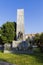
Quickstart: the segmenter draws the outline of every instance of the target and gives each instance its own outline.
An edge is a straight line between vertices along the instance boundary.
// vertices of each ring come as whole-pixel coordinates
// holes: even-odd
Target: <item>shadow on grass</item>
[[[0,59],[0,63],[1,61],[4,62],[8,62],[6,60],[2,59]]]
[[[39,52],[35,52],[35,53],[30,54],[32,53],[22,53],[22,55],[28,55],[33,57],[34,59],[35,57],[35,61],[39,63],[43,63],[43,53]],[[17,55],[21,55],[21,53],[14,53]]]
[[[37,53],[39,52],[31,54],[29,55],[35,58],[35,62],[36,61],[39,63],[43,63],[43,53],[39,53],[41,52]]]

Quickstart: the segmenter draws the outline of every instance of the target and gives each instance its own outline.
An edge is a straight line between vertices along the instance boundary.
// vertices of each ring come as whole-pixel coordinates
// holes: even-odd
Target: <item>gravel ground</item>
[[[0,65],[14,65],[16,64],[7,63],[9,62],[0,61]]]

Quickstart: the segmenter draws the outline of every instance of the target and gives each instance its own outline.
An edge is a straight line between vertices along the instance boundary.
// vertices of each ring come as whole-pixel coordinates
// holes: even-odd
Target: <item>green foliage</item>
[[[0,30],[0,37],[2,33],[1,27]]]
[[[2,37],[1,35],[3,42],[4,43],[8,43],[6,42],[11,43],[13,41],[16,35],[16,29],[15,31],[16,27],[16,23],[14,22],[8,22],[2,25]]]
[[[2,43],[6,43],[7,41],[7,37],[2,35],[1,37],[2,41]]]
[[[2,39],[0,35],[0,44],[2,44]]]
[[[36,34],[35,35],[35,42],[38,43],[39,43],[40,39],[40,35],[38,33]]]
[[[36,34],[35,37],[35,42],[38,46],[39,47],[41,52],[43,52],[43,33],[39,34]]]
[[[40,43],[43,43],[43,33],[41,33],[40,38]]]
[[[2,37],[1,39],[2,31],[0,27],[0,44],[2,44]]]
[[[42,44],[43,42],[43,33],[39,34],[36,34],[35,37],[35,42],[38,43]]]
[[[41,33],[40,38],[40,51],[43,52],[43,33]]]

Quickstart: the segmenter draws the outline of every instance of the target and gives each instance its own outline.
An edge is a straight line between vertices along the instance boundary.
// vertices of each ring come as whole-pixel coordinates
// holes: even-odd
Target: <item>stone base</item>
[[[12,46],[12,48],[16,48],[22,41],[21,40],[19,41],[13,41]]]
[[[25,41],[20,41],[22,40],[18,41],[13,41],[12,45],[12,49],[13,48],[21,50],[27,50],[29,46],[29,44]]]
[[[12,53],[12,51],[4,50],[4,53]]]

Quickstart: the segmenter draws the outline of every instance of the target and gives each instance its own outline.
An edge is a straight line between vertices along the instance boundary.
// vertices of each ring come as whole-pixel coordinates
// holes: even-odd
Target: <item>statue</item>
[[[23,41],[23,34],[24,33],[20,32],[18,34],[18,39],[21,40],[22,39]]]

